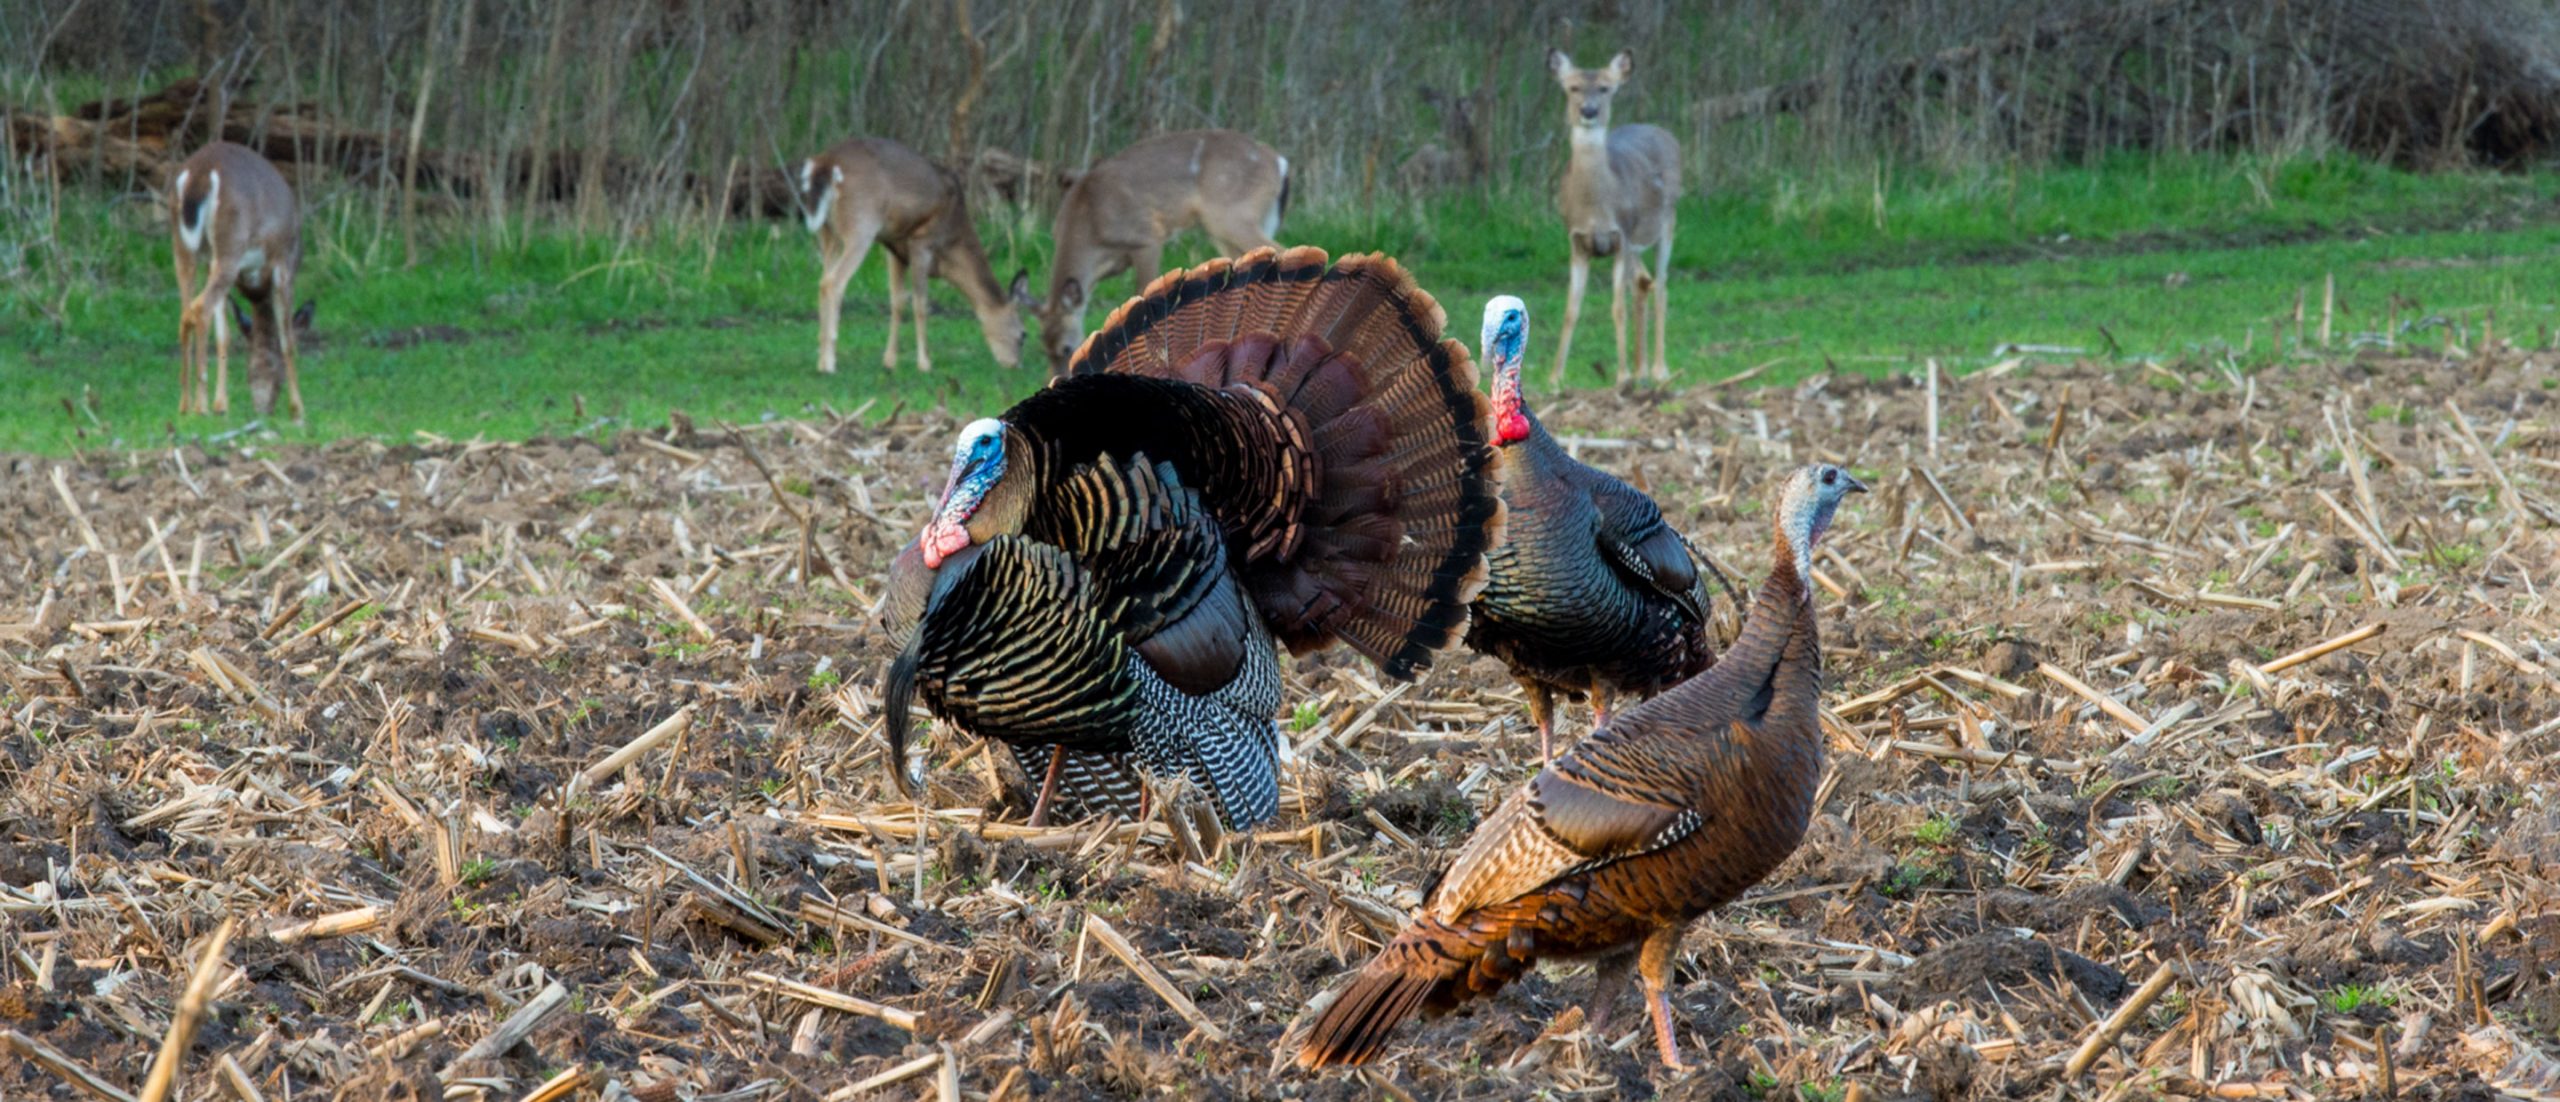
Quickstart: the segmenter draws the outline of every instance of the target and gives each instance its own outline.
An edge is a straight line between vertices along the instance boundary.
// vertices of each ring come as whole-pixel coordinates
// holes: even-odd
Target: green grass
[[[2062,346],[2103,358],[2268,366],[2271,322],[2290,344],[2296,295],[2306,293],[2315,330],[2324,276],[2338,280],[2338,342],[2381,329],[2395,298],[2402,339],[2433,349],[2455,336],[2446,318],[2474,331],[2488,309],[2507,339],[2539,344],[2560,321],[2560,183],[2550,175],[2411,175],[2352,161],[2161,160],[2124,157],[2087,167],[1965,177],[1899,175],[1694,196],[1683,202],[1670,298],[1673,369],[1686,381],[1758,369],[1772,383],[1826,370],[1897,371],[1935,357],[1957,371],[2005,359],[2007,345]],[[672,408],[706,421],[941,405],[966,414],[997,410],[1041,383],[1039,369],[996,370],[959,295],[936,284],[935,374],[913,372],[911,335],[893,375],[877,367],[885,327],[882,266],[875,255],[848,296],[837,376],[814,373],[815,247],[796,223],[735,224],[710,241],[678,228],[644,226],[624,237],[441,221],[423,236],[420,263],[407,267],[371,193],[338,188],[317,195],[307,221],[303,293],[319,300],[318,335],[302,358],[308,427],[270,426],[284,439],[597,433],[661,424]],[[159,208],[71,189],[56,216],[29,217],[32,191],[0,196],[0,388],[0,452],[146,447],[228,433],[249,421],[246,381],[235,377],[230,416],[175,418],[175,295]],[[1357,211],[1310,202],[1291,216],[1283,238],[1342,251],[1392,252],[1449,311],[1453,333],[1471,342],[1483,297],[1516,292],[1533,310],[1534,385],[1543,383],[1562,316],[1566,244],[1544,193],[1439,200]],[[1047,272],[1046,228],[1007,211],[983,222],[996,267]],[[1605,281],[1586,301],[1569,382],[1595,384],[1594,364],[1613,358]],[[1168,249],[1168,262],[1206,258],[1207,244],[1192,233]],[[1126,278],[1105,283],[1097,302],[1130,293]]]
[[[2367,1005],[2388,1009],[2397,1005],[2398,995],[2387,987],[2346,984],[2328,993],[2323,1000],[2328,1008],[2339,1014],[2353,1014]]]

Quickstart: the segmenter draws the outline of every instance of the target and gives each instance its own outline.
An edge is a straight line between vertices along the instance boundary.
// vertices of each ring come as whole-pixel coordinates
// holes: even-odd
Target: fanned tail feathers
[[[1476,389],[1474,365],[1462,345],[1440,337],[1446,315],[1397,263],[1380,255],[1352,256],[1330,265],[1321,249],[1303,248],[1264,250],[1166,275],[1117,310],[1077,353],[1072,372],[1176,379],[1231,393],[1241,387],[1256,393],[1281,424],[1280,463],[1309,452],[1313,470],[1278,480],[1299,485],[1304,499],[1283,538],[1249,548],[1243,572],[1256,603],[1279,638],[1300,653],[1339,638],[1395,676],[1409,679],[1464,632],[1467,605],[1485,584],[1484,553],[1501,539],[1500,456],[1492,446],[1487,402]]]
[[[1371,1062],[1381,1053],[1396,1027],[1436,1002],[1447,1000],[1445,989],[1468,969],[1468,962],[1442,953],[1425,927],[1408,927],[1347,983],[1298,1035],[1297,1063],[1304,1068],[1355,1066]]]

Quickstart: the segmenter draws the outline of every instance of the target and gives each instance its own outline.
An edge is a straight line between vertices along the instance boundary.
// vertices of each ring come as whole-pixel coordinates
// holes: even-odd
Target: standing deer
[[[1621,50],[1604,69],[1581,69],[1562,50],[1549,50],[1548,64],[1567,97],[1572,154],[1558,200],[1571,243],[1568,297],[1551,384],[1561,384],[1585,292],[1592,257],[1614,258],[1612,312],[1617,344],[1617,382],[1627,379],[1630,314],[1637,337],[1639,369],[1658,381],[1667,380],[1667,278],[1680,185],[1679,147],[1674,137],[1659,127],[1641,124],[1610,128],[1610,102],[1631,72],[1632,54]],[[1656,248],[1653,272],[1645,273],[1639,251]],[[1645,350],[1647,311],[1653,328],[1650,357]],[[1631,312],[1628,296],[1632,282],[1635,301]]]
[[[1008,369],[1018,365],[1025,330],[1018,307],[1028,301],[1028,271],[1018,272],[1009,289],[997,282],[966,206],[962,184],[953,174],[901,144],[884,139],[849,139],[802,163],[799,179],[807,226],[817,235],[823,264],[819,303],[820,341],[818,371],[834,373],[839,314],[846,285],[877,240],[887,254],[889,331],[881,362],[885,370],[896,367],[901,294],[913,313],[918,370],[932,370],[927,345],[928,277],[939,276],[969,297],[994,361]]]
[[[223,306],[235,287],[252,309],[237,316],[254,354],[250,379],[254,408],[261,417],[271,412],[276,378],[281,374],[295,423],[305,420],[295,360],[296,329],[309,326],[313,304],[294,310],[294,282],[300,261],[299,208],[291,186],[267,159],[244,146],[218,141],[198,151],[182,164],[170,192],[173,250],[182,304],[180,413],[228,413],[228,337]],[[207,393],[204,344],[210,330],[215,350],[212,383]],[[197,285],[199,268],[207,268],[200,294]]]
[[[1088,169],[1065,194],[1053,230],[1056,252],[1046,298],[1038,303],[1044,346],[1053,373],[1061,373],[1083,339],[1083,315],[1096,281],[1132,269],[1137,290],[1142,292],[1160,273],[1163,243],[1173,234],[1196,223],[1211,237],[1222,254],[1233,258],[1258,247],[1273,246],[1288,200],[1288,159],[1244,133],[1227,130],[1194,130],[1166,134],[1138,142]]]

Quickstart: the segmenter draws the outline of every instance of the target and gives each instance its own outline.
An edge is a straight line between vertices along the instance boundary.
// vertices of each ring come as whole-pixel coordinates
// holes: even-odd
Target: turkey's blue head
[[[1006,432],[1002,421],[981,418],[965,427],[956,442],[948,479],[937,509],[919,538],[919,548],[926,567],[938,569],[943,559],[970,546],[974,539],[969,523],[1006,473]]]
[[[1528,321],[1524,302],[1516,296],[1502,295],[1487,301],[1481,334],[1481,359],[1493,374],[1492,401],[1496,443],[1506,445],[1525,439],[1532,433],[1520,386],[1521,370],[1525,357]]]
[[[1781,493],[1777,519],[1781,534],[1793,553],[1800,578],[1806,576],[1812,551],[1826,534],[1841,502],[1848,494],[1867,492],[1867,487],[1845,469],[1828,463],[1801,468],[1790,477]]]

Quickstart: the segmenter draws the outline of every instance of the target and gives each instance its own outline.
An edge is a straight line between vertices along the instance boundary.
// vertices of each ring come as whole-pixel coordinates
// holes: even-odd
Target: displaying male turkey
[[[957,727],[1006,742],[1039,785],[1035,821],[1055,797],[1080,810],[1142,814],[1138,767],[1188,778],[1211,796],[1229,827],[1256,825],[1277,813],[1276,723],[1281,691],[1274,638],[1299,653],[1343,641],[1395,679],[1408,679],[1459,637],[1502,526],[1497,454],[1467,352],[1441,336],[1442,311],[1391,258],[1358,255],[1331,266],[1320,249],[1263,250],[1159,278],[1083,344],[1066,376],[1001,415],[964,428],[938,508],[892,570],[892,597],[913,634],[887,677],[885,699],[894,762],[904,762],[911,693]]]
[[[1523,785],[1475,831],[1404,930],[1354,977],[1299,1035],[1298,1062],[1307,1067],[1362,1064],[1378,1055],[1395,1025],[1420,1010],[1442,1010],[1497,991],[1545,957],[1600,956],[1589,1021],[1602,1027],[1632,963],[1642,976],[1661,1060],[1681,1067],[1666,992],[1672,958],[1684,929],[1697,916],[1736,897],[1779,865],[1802,839],[1821,771],[1823,738],[1817,715],[1821,670],[1808,560],[1844,495],[1865,490],[1847,471],[1824,464],[1793,473],[1778,499],[1775,562],[1733,647],[1707,672],[1621,713]]]
[[[1569,456],[1528,408],[1520,384],[1527,334],[1527,313],[1522,300],[1505,294],[1487,302],[1482,327],[1483,359],[1491,375],[1496,440],[1505,456],[1504,499],[1510,513],[1506,541],[1488,556],[1489,582],[1473,606],[1467,644],[1504,662],[1524,690],[1544,760],[1553,760],[1554,697],[1591,698],[1598,723],[1607,722],[1612,694],[1646,697],[1698,674],[1716,661],[1708,634],[1709,595],[1688,546],[1646,494]]]

